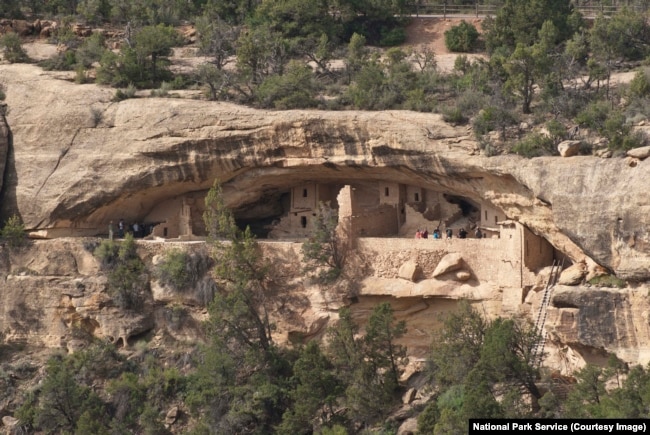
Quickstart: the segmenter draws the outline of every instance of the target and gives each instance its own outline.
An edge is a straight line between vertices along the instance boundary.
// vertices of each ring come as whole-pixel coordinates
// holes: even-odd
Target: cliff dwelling
[[[517,222],[509,219],[503,212],[485,201],[481,201],[435,189],[389,181],[354,181],[347,183],[305,181],[287,188],[270,191],[256,201],[238,208],[235,215],[240,227],[250,226],[259,240],[300,241],[311,235],[321,203],[331,207],[338,216],[339,226],[345,229],[354,245],[364,250],[383,252],[414,249],[426,251],[451,252],[461,254],[471,271],[471,277],[479,282],[489,282],[498,276],[502,286],[524,289],[512,301],[513,305],[521,303],[527,288],[535,283],[535,274],[539,269],[551,265],[554,259],[561,256],[548,241]],[[154,225],[149,238],[181,241],[202,240],[207,236],[203,220],[205,191],[197,191],[175,197],[159,203],[143,219],[145,226]],[[428,230],[430,237],[426,240],[412,240],[417,230]],[[440,229],[441,240],[433,239],[433,229]],[[465,240],[457,238],[461,228],[468,232]],[[453,236],[449,241],[444,234],[447,229],[452,229]],[[483,237],[477,240],[474,232],[479,227]]]
[[[473,238],[473,231],[479,227],[486,238],[499,237],[502,224],[507,219],[503,212],[485,202],[478,202],[465,197],[449,194],[441,191],[393,182],[369,181],[360,181],[348,184],[339,184],[307,182],[282,190],[278,189],[255,202],[239,207],[235,213],[238,224],[242,227],[249,225],[256,236],[263,239],[292,239],[308,237],[312,232],[314,222],[318,214],[319,204],[323,203],[337,212],[340,222],[345,222],[352,237],[412,237],[418,229],[432,231],[437,227],[443,232],[448,228],[453,229],[455,237],[459,228],[464,228]],[[152,237],[186,240],[205,237],[206,233],[203,220],[205,190],[177,196],[159,203],[141,219],[147,225],[153,225]]]

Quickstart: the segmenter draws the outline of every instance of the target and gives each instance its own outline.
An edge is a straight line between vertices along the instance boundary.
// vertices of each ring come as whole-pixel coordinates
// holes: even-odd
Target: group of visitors
[[[117,238],[123,238],[127,234],[131,234],[135,238],[142,238],[147,236],[152,233],[154,225],[150,224],[137,223],[127,224],[124,219],[120,219],[117,225]],[[113,240],[114,236],[114,224],[112,219],[109,224],[109,239]]]
[[[422,230],[418,229],[415,234],[415,239],[428,239],[429,234],[427,229]],[[458,229],[457,238],[463,239],[467,238],[468,232],[463,228]],[[438,227],[432,232],[432,237],[435,239],[442,239],[441,231]],[[453,238],[453,231],[451,228],[447,228],[445,232],[447,240]],[[483,234],[478,226],[475,232],[475,238],[479,239],[483,238]]]

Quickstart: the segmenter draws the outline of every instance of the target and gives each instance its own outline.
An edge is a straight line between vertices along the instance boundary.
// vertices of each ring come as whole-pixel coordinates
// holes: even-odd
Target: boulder
[[[28,22],[24,20],[12,20],[12,30],[17,34],[24,37],[32,34],[34,30],[33,24]]]
[[[406,405],[410,404],[415,398],[417,391],[415,388],[409,388],[404,394],[402,397],[402,403]]]
[[[72,32],[76,35],[82,37],[87,37],[91,35],[92,33],[92,29],[88,26],[77,23],[75,23],[72,27]]]
[[[579,154],[581,143],[581,141],[577,140],[567,140],[560,143],[557,148],[559,152],[562,157],[569,157],[574,156]]]
[[[414,282],[418,281],[421,275],[421,270],[417,263],[413,261],[406,261],[400,268],[398,273],[398,277],[407,280]]]
[[[463,259],[459,253],[451,253],[444,256],[439,263],[431,276],[437,277],[445,274],[451,272],[459,270],[463,267]]]
[[[604,158],[611,158],[613,154],[614,153],[610,150],[606,148],[602,149],[600,149],[595,152],[595,154],[597,157]]]
[[[418,433],[418,425],[417,418],[409,418],[405,420],[400,426],[398,430],[397,435],[412,435]]]
[[[169,426],[176,422],[177,419],[179,414],[179,410],[178,406],[174,406],[166,413],[165,422],[165,424]]]
[[[626,155],[630,157],[636,158],[642,160],[650,156],[650,146],[645,146],[643,147],[635,148],[627,151]]]
[[[10,428],[15,426],[19,423],[19,419],[16,418],[12,416],[3,416],[2,419],[3,426]]]
[[[585,265],[581,263],[577,263],[569,267],[562,272],[558,280],[558,284],[571,286],[580,284],[583,280],[586,274]]]

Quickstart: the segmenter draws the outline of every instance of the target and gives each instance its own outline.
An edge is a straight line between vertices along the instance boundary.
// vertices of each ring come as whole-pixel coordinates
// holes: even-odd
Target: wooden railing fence
[[[425,16],[429,15],[445,17],[483,17],[496,15],[502,4],[491,1],[478,0],[471,4],[453,4],[449,1],[415,0],[408,4],[406,10],[407,14],[417,16]],[[622,0],[600,1],[578,1],[574,1],[574,8],[581,12],[582,15],[587,18],[594,18],[600,14],[607,16],[611,16],[621,9],[626,7],[636,12],[643,13],[650,11],[650,0]]]

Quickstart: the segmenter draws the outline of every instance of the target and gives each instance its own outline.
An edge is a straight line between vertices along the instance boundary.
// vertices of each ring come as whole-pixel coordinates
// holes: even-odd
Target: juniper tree
[[[347,249],[345,237],[338,229],[338,215],[335,209],[332,209],[328,204],[320,203],[318,213],[313,225],[310,238],[302,245],[302,252],[305,263],[305,270],[309,272],[318,271],[317,276],[323,282],[329,282],[334,280],[339,277],[342,270],[347,253]]]
[[[269,272],[256,241],[249,228],[242,230],[237,227],[232,213],[225,205],[222,189],[216,181],[206,198],[205,224],[209,232],[213,258],[216,264],[214,272],[218,288],[213,301],[209,307],[209,318],[206,324],[208,343],[201,353],[202,366],[191,382],[194,386],[190,401],[193,408],[202,415],[201,424],[220,433],[239,433],[251,431],[268,434],[273,426],[280,423],[288,402],[288,380],[291,374],[291,365],[286,351],[275,345],[272,335],[273,326],[270,320],[268,306],[273,298],[275,290],[269,277]]]
[[[406,331],[404,322],[395,322],[390,304],[382,303],[375,307],[369,319],[365,336],[357,338],[358,326],[353,322],[350,308],[344,308],[339,311],[339,323],[328,331],[329,345],[328,350],[332,358],[333,363],[346,386],[344,402],[348,408],[347,417],[356,424],[369,424],[380,420],[395,401],[399,387],[398,380],[407,361],[404,347],[395,343]]]

